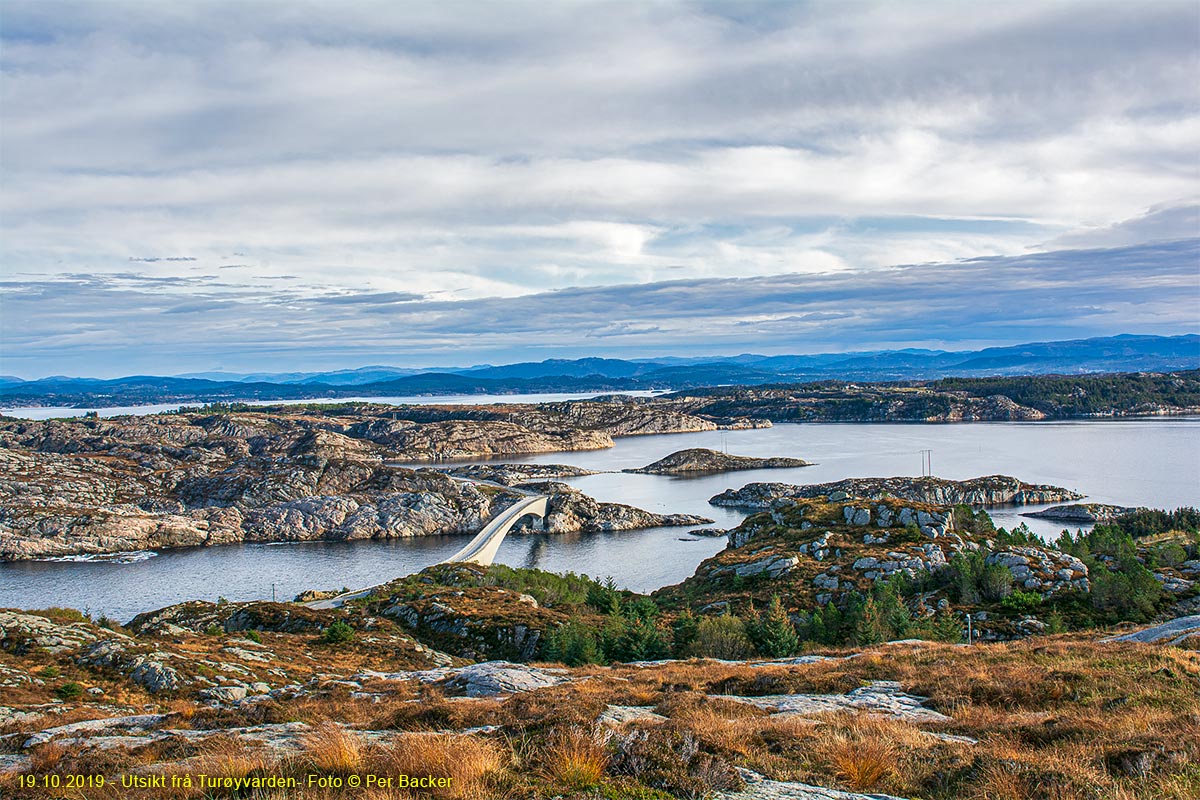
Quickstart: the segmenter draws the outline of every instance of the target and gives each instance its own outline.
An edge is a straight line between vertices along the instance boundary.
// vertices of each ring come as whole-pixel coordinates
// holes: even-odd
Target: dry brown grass
[[[897,755],[897,746],[891,739],[871,734],[855,725],[846,730],[838,730],[819,733],[816,746],[817,753],[829,764],[841,782],[851,789],[857,791],[873,789],[893,772]]]
[[[227,737],[217,737],[204,742],[203,752],[189,768],[187,772],[198,773],[203,772],[208,775],[225,778],[244,778],[254,773],[267,771],[274,763],[262,748],[251,748],[242,741]]]
[[[360,772],[363,765],[364,749],[359,736],[330,721],[317,727],[303,738],[302,743],[304,749],[303,756],[318,770],[325,773],[339,775],[348,775]]]
[[[450,778],[450,787],[442,789],[421,790],[421,795],[448,800],[484,800],[492,797],[490,790],[491,783],[503,769],[507,760],[499,747],[494,743],[481,737],[438,734],[402,734],[380,752],[374,767],[380,774],[395,775],[430,775],[436,778]],[[395,797],[406,796],[399,793]]]
[[[56,742],[49,742],[33,749],[30,754],[30,771],[34,773],[41,773],[53,771],[67,754],[66,748]]]
[[[550,740],[542,759],[549,777],[558,784],[576,790],[590,789],[600,784],[610,759],[608,753],[592,734],[577,727],[558,731]]]

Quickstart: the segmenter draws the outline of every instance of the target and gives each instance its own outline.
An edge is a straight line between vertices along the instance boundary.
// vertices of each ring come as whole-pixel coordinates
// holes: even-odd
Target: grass
[[[859,791],[875,789],[888,776],[894,772],[898,748],[892,738],[878,735],[878,731],[864,731],[853,725],[848,732],[836,731],[824,737],[817,749],[842,783],[852,790]]]
[[[608,753],[592,734],[579,728],[572,727],[558,732],[551,738],[544,756],[547,773],[552,780],[566,787],[577,790],[591,789],[599,785],[604,778],[609,761]]]
[[[335,723],[329,722],[317,726],[304,740],[304,755],[317,771],[337,775],[346,775],[355,774],[361,771],[364,759],[364,749],[359,737]]]
[[[430,775],[436,778],[450,778],[450,786],[440,789],[422,790],[419,795],[450,800],[484,800],[495,796],[491,791],[491,784],[499,777],[506,764],[506,758],[501,748],[495,743],[482,737],[435,734],[403,734],[379,755],[376,765],[387,775]],[[408,796],[400,792],[396,797]]]
[[[102,698],[82,697],[36,723],[9,723],[1,733],[24,733],[54,725],[112,714],[112,704],[171,715],[160,727],[212,732],[205,740],[175,736],[129,752],[52,743],[33,749],[29,769],[37,775],[102,772],[111,777],[142,769],[238,776],[261,774],[418,774],[452,778],[452,786],[419,795],[447,800],[538,798],[660,800],[665,796],[699,797],[717,787],[736,785],[735,765],[775,779],[933,800],[1042,797],[1058,800],[1193,800],[1200,795],[1200,653],[1131,643],[1101,643],[1071,634],[967,648],[947,645],[879,646],[849,659],[777,666],[721,663],[696,659],[643,668],[586,666],[575,669],[570,683],[502,698],[471,699],[451,696],[441,686],[377,678],[361,680],[361,689],[318,680],[303,697],[266,700],[233,708],[210,708],[186,694],[150,696],[112,671],[84,668],[65,655],[0,651],[0,665],[33,675],[55,666],[59,680],[6,690],[5,706],[34,709],[53,703],[57,683],[72,681],[106,690]],[[275,655],[267,665],[245,662],[263,679],[279,681],[266,670],[285,669],[290,681],[305,684],[316,669],[330,676],[350,676],[363,669],[393,670],[409,656],[383,621],[339,649],[320,644],[309,629],[292,633],[266,631],[263,646]],[[733,699],[741,695],[847,692],[873,680],[894,680],[951,720],[919,724],[844,711],[804,718],[775,715]],[[312,726],[297,752],[275,751],[222,732],[233,728],[295,721]],[[159,638],[154,646],[170,650],[180,664],[230,660],[221,650],[230,640],[193,634]],[[646,706],[667,719],[597,730],[597,719],[608,705]],[[364,788],[303,794],[304,800],[408,800],[404,792],[371,793]],[[116,789],[88,792],[87,800],[158,800],[162,792]],[[930,733],[973,737],[979,744],[940,740]],[[488,735],[449,733],[486,725],[498,728]],[[25,793],[34,800],[63,795],[41,790]],[[0,796],[13,795],[6,777],[0,779]],[[19,735],[3,744],[11,752],[19,751]],[[264,792],[254,800],[286,796]]]

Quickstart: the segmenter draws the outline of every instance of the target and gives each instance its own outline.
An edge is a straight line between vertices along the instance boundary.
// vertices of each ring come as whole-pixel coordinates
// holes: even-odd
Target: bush
[[[748,636],[744,622],[736,616],[726,614],[721,616],[707,617],[701,620],[697,626],[696,637],[692,647],[692,655],[698,656],[732,660],[743,659],[753,655],[754,650],[753,645]]]
[[[1018,590],[1003,598],[1001,602],[1001,607],[1007,610],[1019,613],[1026,613],[1034,610],[1042,604],[1043,599],[1041,595],[1035,592],[1027,592]]]
[[[548,633],[542,649],[542,658],[548,661],[557,661],[572,667],[590,663],[604,663],[604,656],[595,634],[588,626],[573,617],[565,624],[552,630]]]
[[[344,621],[339,620],[334,622],[324,629],[321,635],[321,641],[326,644],[335,645],[348,642],[354,638],[355,632],[353,628]]]
[[[48,665],[38,672],[41,678],[52,679],[57,678],[60,674],[60,669],[56,666],[52,665]]]
[[[218,636],[224,634],[224,628],[216,623],[213,623],[206,627],[205,632],[207,635],[214,636]]]
[[[260,633],[256,630],[250,630],[246,632],[246,638],[251,641],[260,644],[262,643],[262,638]]]
[[[55,690],[55,694],[61,699],[65,701],[74,700],[82,696],[84,691],[83,687],[78,682],[68,682],[60,686]]]

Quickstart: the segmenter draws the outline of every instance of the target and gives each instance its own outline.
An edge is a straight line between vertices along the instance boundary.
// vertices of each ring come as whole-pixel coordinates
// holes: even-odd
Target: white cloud
[[[553,288],[792,273],[856,273],[895,264],[1021,253],[1044,244],[1128,244],[1161,236],[1162,226],[1122,224],[1154,208],[1175,207],[1200,192],[1197,9],[1192,2],[850,3],[454,3],[10,2],[6,5],[0,73],[1,260],[8,275],[47,276],[76,272],[186,277],[207,274],[234,261],[249,266],[224,273],[217,295],[270,291],[287,281],[310,293],[412,292],[436,298],[514,297]],[[196,261],[131,263],[128,258],[182,255]]]

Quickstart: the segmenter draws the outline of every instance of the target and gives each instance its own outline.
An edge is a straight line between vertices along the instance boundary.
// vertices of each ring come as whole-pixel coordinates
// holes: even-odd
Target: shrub
[[[324,629],[321,635],[321,641],[326,644],[335,645],[348,642],[354,638],[355,632],[351,626],[342,620],[337,620]]]
[[[1004,609],[1020,613],[1024,613],[1032,611],[1037,608],[1042,604],[1043,599],[1041,595],[1035,592],[1027,592],[1018,590],[1003,598],[1001,605]]]
[[[49,665],[39,671],[39,676],[48,679],[52,679],[57,678],[60,674],[60,670],[57,666]]]
[[[604,655],[594,632],[586,625],[574,617],[565,624],[552,630],[548,633],[542,649],[542,658],[548,661],[557,661],[572,667],[590,663],[604,663]]]
[[[690,733],[661,728],[635,729],[623,734],[615,734],[613,742],[612,771],[616,774],[630,776],[645,784],[667,791],[671,796],[683,798],[702,798],[717,790],[734,790],[742,788],[743,781],[728,763],[712,755],[701,752],[696,737]]]
[[[246,632],[246,638],[251,641],[260,644],[262,643],[262,638],[260,633],[256,630],[250,630]]]
[[[609,761],[608,753],[595,739],[582,730],[572,729],[558,732],[551,740],[544,758],[549,775],[558,783],[575,790],[584,790],[593,788],[600,784]]]
[[[699,622],[692,650],[694,656],[734,660],[747,658],[754,653],[753,645],[748,636],[744,622],[736,616],[725,614],[720,616],[706,617]]]
[[[690,654],[694,642],[696,638],[699,621],[691,610],[685,608],[677,617],[673,626],[673,655],[678,658],[683,658]]]
[[[68,682],[60,686],[55,690],[55,694],[61,699],[67,701],[77,699],[83,695],[84,689],[78,682]]]
[[[218,636],[224,634],[224,628],[216,623],[208,625],[205,629],[205,634],[212,636]]]

